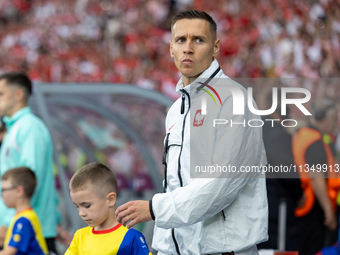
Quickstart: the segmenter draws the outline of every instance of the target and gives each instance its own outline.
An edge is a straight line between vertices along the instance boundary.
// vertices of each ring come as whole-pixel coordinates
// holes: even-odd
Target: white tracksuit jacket
[[[205,165],[234,166],[238,169],[242,166],[262,166],[267,163],[262,138],[262,129],[251,127],[246,123],[251,119],[260,119],[249,111],[245,100],[244,115],[233,115],[233,101],[231,92],[227,89],[218,91],[223,105],[218,111],[211,97],[207,96],[207,108],[208,112],[202,122],[202,116],[194,116],[198,109],[201,109],[201,97],[206,92],[202,91],[196,93],[190,92],[191,84],[183,88],[182,79],[177,84],[176,90],[181,90],[182,96],[172,106],[169,110],[166,119],[165,153],[162,161],[166,164],[166,176],[164,182],[166,193],[157,194],[152,198],[150,206],[155,218],[155,226],[152,247],[161,254],[179,254],[183,255],[196,254],[211,254],[225,252],[233,252],[241,254],[253,254],[256,244],[267,240],[268,211],[265,179],[262,174],[254,174],[249,179],[245,173],[234,174],[227,178],[225,174],[216,178],[190,178],[190,164],[201,166]],[[212,87],[220,82],[235,86],[242,90],[245,99],[247,98],[247,90],[236,82],[227,77],[219,67],[218,60],[214,60],[211,65],[194,83],[203,79]],[[213,119],[225,119],[247,124],[245,125],[217,125],[213,129]]]

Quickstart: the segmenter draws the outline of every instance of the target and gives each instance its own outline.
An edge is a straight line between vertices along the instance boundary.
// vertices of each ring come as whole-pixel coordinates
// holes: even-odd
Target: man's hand
[[[311,176],[311,181],[314,193],[316,198],[323,210],[325,219],[323,224],[331,230],[335,230],[337,226],[337,220],[333,211],[333,209],[327,190],[327,183],[326,179],[322,177],[323,173],[314,172]]]
[[[57,240],[67,247],[69,247],[71,242],[73,238],[73,235],[67,231],[60,225],[58,225],[57,230],[57,235],[58,233]]]
[[[324,221],[324,225],[329,228],[329,229],[334,231],[337,227],[337,220],[333,211],[331,207],[330,210],[327,210],[324,215],[325,219]]]
[[[138,200],[136,201],[131,201],[117,208],[115,214],[118,222],[122,224],[128,228],[132,227],[138,223],[144,222],[152,220],[152,219],[149,208],[149,201]]]

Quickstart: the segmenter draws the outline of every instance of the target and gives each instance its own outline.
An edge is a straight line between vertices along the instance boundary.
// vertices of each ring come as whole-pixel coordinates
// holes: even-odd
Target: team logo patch
[[[143,238],[144,237],[140,237],[141,242],[144,244],[145,242]]]
[[[18,223],[17,228],[18,231],[22,231],[21,230],[23,226],[22,223]]]
[[[197,110],[197,111],[194,118],[193,126],[196,127],[202,126],[205,118],[205,115],[202,115],[201,110]]]
[[[19,234],[15,234],[13,238],[14,241],[18,243],[19,241],[20,243],[21,237]]]

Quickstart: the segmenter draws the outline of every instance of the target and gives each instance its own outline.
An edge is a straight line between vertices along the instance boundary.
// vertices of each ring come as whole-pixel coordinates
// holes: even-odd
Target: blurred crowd
[[[192,8],[203,10],[211,14],[218,24],[218,36],[221,40],[221,52],[218,59],[225,73],[232,78],[282,77],[291,78],[301,77],[318,78],[339,77],[340,44],[340,2],[335,0],[260,0],[250,1],[242,0],[214,1],[192,0],[63,0],[0,0],[0,73],[13,70],[25,70],[34,81],[53,82],[106,82],[135,84],[142,87],[159,91],[173,98],[179,97],[173,90],[180,76],[169,54],[170,29],[171,17],[179,11]]]
[[[260,79],[248,81],[254,88],[254,95],[260,108],[264,108],[262,95],[278,84],[304,87],[311,91],[313,98],[326,96],[335,98],[340,95],[337,79],[324,79],[340,77],[340,1],[332,0],[227,0],[209,1],[195,0],[24,0],[0,0],[0,73],[16,70],[26,71],[32,80],[46,82],[103,82],[133,84],[149,89],[154,89],[175,99],[180,95],[174,91],[180,75],[169,53],[170,29],[171,19],[174,14],[183,10],[193,8],[206,11],[217,21],[218,37],[221,41],[221,50],[218,60],[225,73],[231,78],[287,78],[285,79]],[[139,107],[125,105],[118,108],[109,99],[112,110],[118,109],[126,115],[130,112],[138,111],[132,119],[140,122]],[[153,130],[143,134],[159,132],[162,138],[162,124],[157,124]],[[246,81],[237,79],[243,85],[248,86]],[[153,125],[138,125],[150,129]],[[293,83],[291,78],[310,78],[308,79],[296,79]],[[150,138],[151,143],[155,144],[154,138]],[[302,114],[293,117],[303,118]],[[154,119],[152,114],[149,121]]]

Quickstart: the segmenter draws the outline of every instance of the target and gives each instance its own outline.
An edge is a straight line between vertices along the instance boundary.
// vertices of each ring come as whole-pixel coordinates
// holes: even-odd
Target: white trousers
[[[258,255],[258,253],[257,246],[255,245],[245,250],[240,251],[236,252],[233,253],[236,255]],[[172,254],[167,254],[160,252],[158,252],[157,255],[170,255]],[[223,253],[217,253],[215,254],[206,254],[209,255],[220,255]]]

